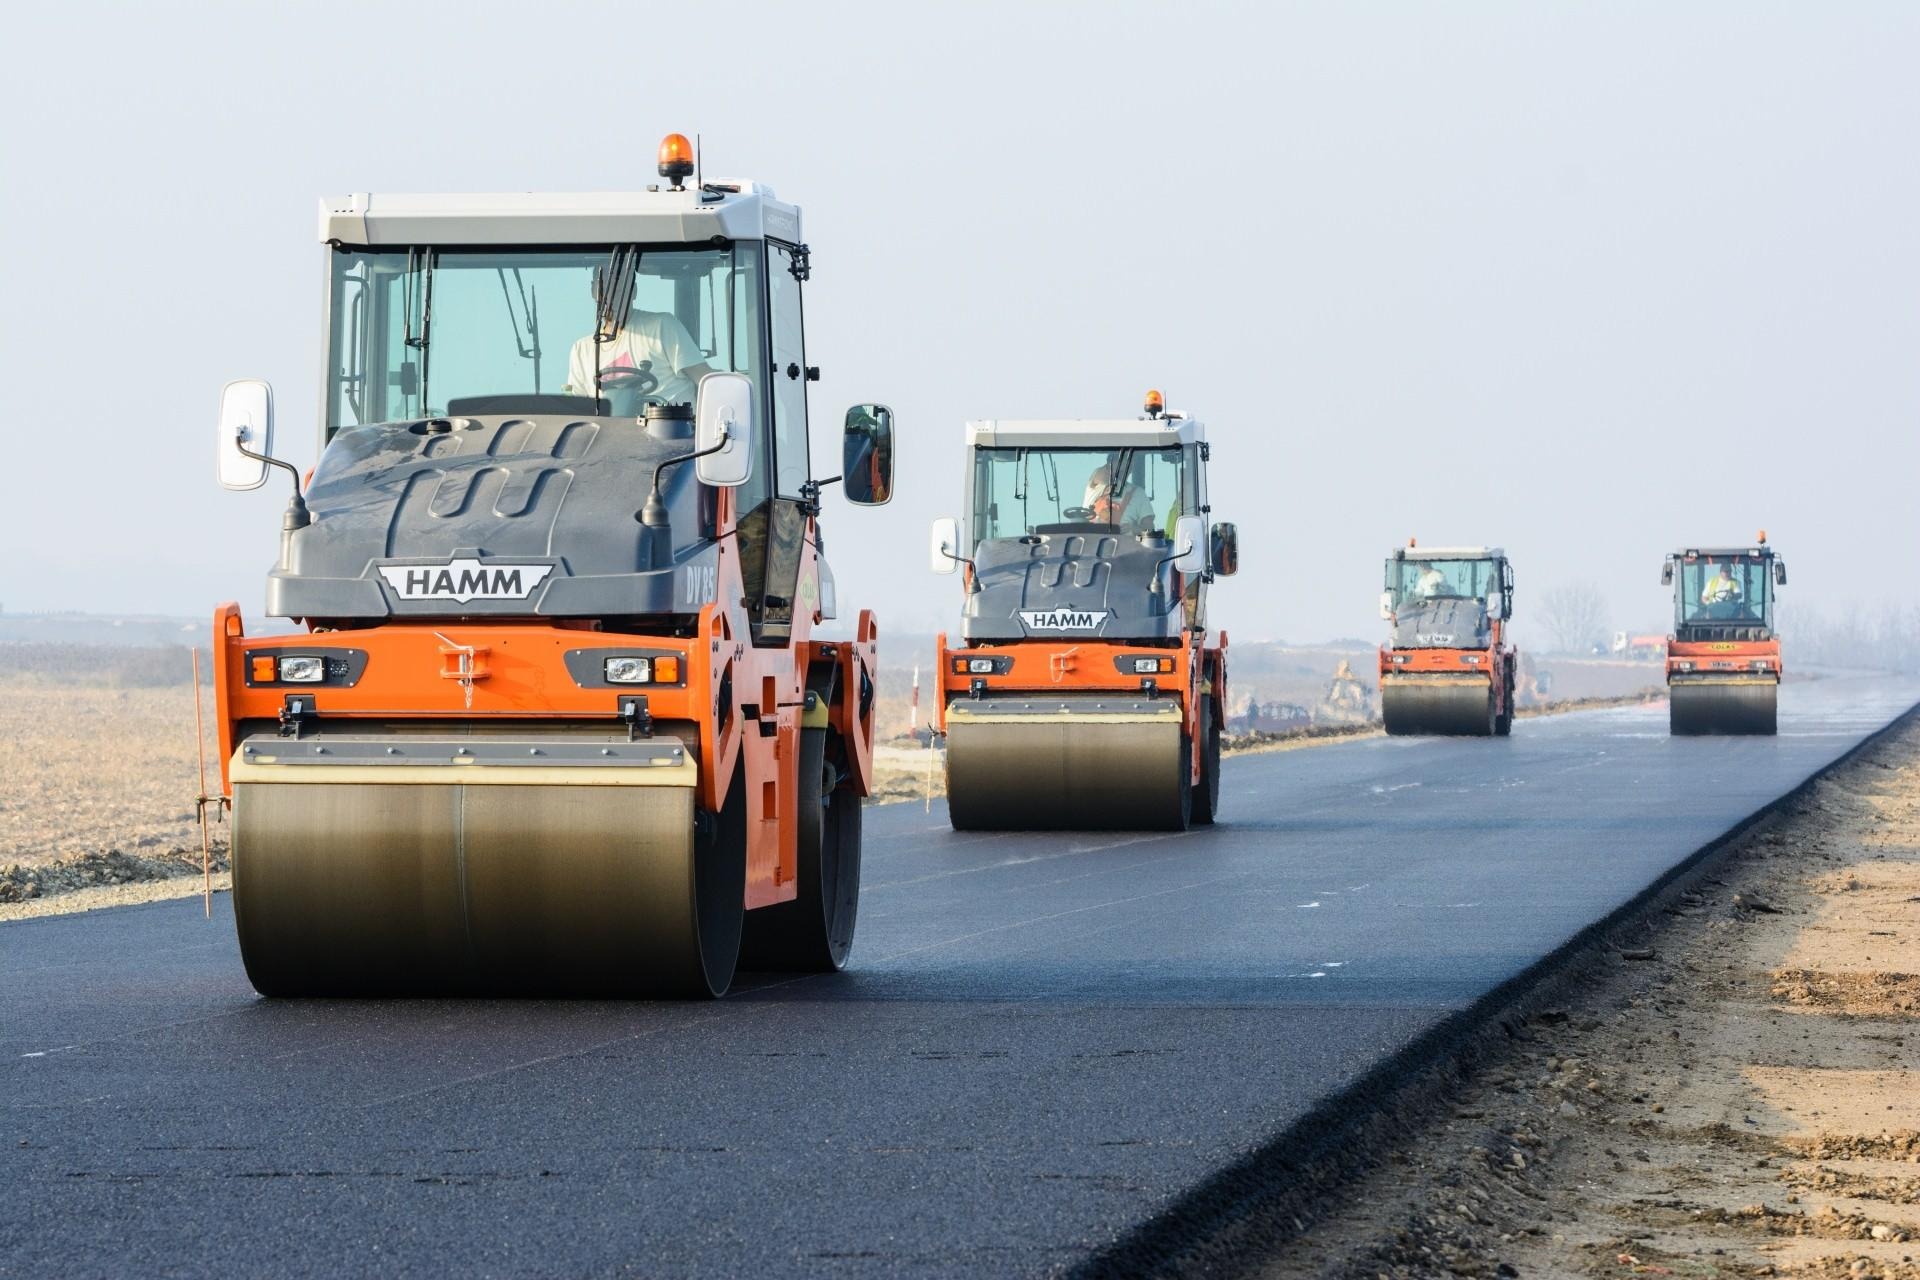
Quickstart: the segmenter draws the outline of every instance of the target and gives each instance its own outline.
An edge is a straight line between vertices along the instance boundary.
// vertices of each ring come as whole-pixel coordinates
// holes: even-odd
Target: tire
[[[850,785],[836,784],[841,772],[829,758],[829,729],[802,729],[796,776],[799,793],[797,893],[793,901],[746,912],[740,967],[756,970],[790,972],[835,972],[844,967],[855,932],[860,878],[862,825],[861,798]]]
[[[1193,786],[1190,807],[1192,821],[1199,825],[1213,825],[1218,811],[1220,792],[1221,731],[1212,697],[1204,697],[1201,704],[1201,779]]]
[[[1189,785],[1176,788],[1177,800],[1175,812],[1169,816],[1168,830],[1188,831],[1193,824],[1195,787]],[[1192,741],[1186,734],[1181,733],[1180,767],[1185,768],[1191,759]]]

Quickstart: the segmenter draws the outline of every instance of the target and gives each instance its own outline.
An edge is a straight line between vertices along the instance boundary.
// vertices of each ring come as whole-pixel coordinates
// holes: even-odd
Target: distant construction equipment
[[[1674,587],[1675,629],[1666,649],[1671,733],[1678,735],[1741,734],[1776,734],[1778,689],[1783,673],[1780,641],[1774,629],[1774,590],[1787,582],[1786,565],[1769,546],[1763,529],[1754,544],[1743,547],[1690,548],[1671,553],[1663,566],[1661,583]]]
[[[1478,547],[1420,548],[1410,539],[1408,547],[1395,549],[1387,559],[1380,614],[1392,627],[1391,639],[1379,652],[1383,722],[1389,734],[1507,735],[1513,723],[1516,676],[1514,647],[1504,638],[1514,592],[1514,573],[1502,549]]]

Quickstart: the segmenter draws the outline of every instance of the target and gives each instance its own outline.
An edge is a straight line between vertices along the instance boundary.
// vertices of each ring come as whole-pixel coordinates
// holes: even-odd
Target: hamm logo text
[[[1028,630],[1079,631],[1098,630],[1108,615],[1107,611],[1084,611],[1065,609],[1043,610],[1030,610],[1020,611],[1020,617]]]
[[[550,574],[553,566],[492,564],[468,558],[451,560],[445,565],[386,566],[379,569],[380,574],[402,600],[444,600],[462,603],[477,599],[525,599]]]

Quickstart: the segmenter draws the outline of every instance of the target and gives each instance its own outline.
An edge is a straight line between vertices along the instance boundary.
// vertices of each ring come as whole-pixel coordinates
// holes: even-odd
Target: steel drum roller
[[[1383,682],[1382,707],[1385,731],[1391,735],[1442,735],[1491,736],[1496,731],[1492,684],[1485,678],[1476,676],[1394,676]]]
[[[269,995],[347,995],[447,992],[699,996],[725,990],[737,961],[744,894],[744,848],[726,814],[697,840],[692,761],[677,743],[421,742],[382,737],[362,739],[249,739],[232,765],[234,900],[243,959],[255,987]]]
[[[1179,830],[1188,826],[1191,800],[1190,757],[1180,704],[1171,700],[1138,702],[1079,699],[1005,705],[954,703],[948,708],[946,755],[948,805],[955,829]]]
[[[1706,680],[1676,681],[1670,688],[1670,732],[1675,735],[1776,735],[1778,682],[1773,680]]]

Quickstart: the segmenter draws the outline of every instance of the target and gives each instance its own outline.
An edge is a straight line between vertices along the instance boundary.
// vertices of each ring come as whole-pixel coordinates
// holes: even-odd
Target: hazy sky
[[[285,486],[230,496],[213,483],[213,411],[224,380],[264,376],[278,392],[280,453],[304,465],[314,457],[322,268],[315,200],[342,191],[594,190],[644,187],[663,132],[704,134],[706,174],[756,176],[803,206],[816,269],[808,294],[817,458],[831,475],[839,409],[859,398],[893,403],[903,432],[899,497],[879,512],[828,502],[826,537],[844,606],[875,602],[894,631],[929,631],[956,618],[957,581],[926,572],[926,522],[957,507],[966,418],[1130,415],[1150,385],[1210,425],[1215,516],[1240,524],[1244,571],[1215,594],[1214,619],[1242,638],[1376,636],[1379,560],[1395,541],[1503,543],[1516,561],[1521,618],[1551,585],[1591,579],[1622,626],[1663,626],[1660,556],[1680,542],[1746,541],[1763,524],[1794,567],[1788,597],[1830,613],[1910,574],[1920,457],[1920,6],[1908,4],[950,5],[323,4],[21,6],[11,13],[0,99],[0,342],[9,460],[0,492],[0,602],[5,608],[198,613],[227,597],[259,610]]]

